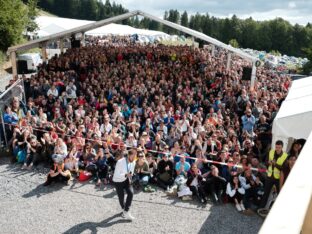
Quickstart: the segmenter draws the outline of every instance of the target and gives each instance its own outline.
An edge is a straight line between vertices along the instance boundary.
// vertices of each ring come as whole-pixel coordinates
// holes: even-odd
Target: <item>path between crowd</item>
[[[169,197],[161,190],[151,193],[145,193],[141,192],[134,195],[134,199],[131,210],[136,219],[131,223],[121,218],[119,205],[115,191],[111,186],[96,188],[93,183],[77,183],[73,181],[69,186],[53,185],[49,187],[42,187],[48,169],[42,168],[31,171],[24,171],[20,169],[20,165],[13,165],[8,163],[8,159],[0,158],[0,219],[1,233],[139,233],[223,233],[257,233],[262,224],[263,220],[256,215],[250,216],[239,214],[232,205],[214,206],[208,204],[204,207],[194,202],[184,202],[176,198]]]

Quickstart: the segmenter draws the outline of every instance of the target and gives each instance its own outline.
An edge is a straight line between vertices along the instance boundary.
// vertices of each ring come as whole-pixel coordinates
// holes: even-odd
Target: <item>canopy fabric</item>
[[[62,32],[62,31],[66,30],[66,29],[56,24],[52,23],[53,24],[47,25],[47,26],[40,29],[41,33],[44,32],[49,35],[56,33]]]
[[[35,20],[38,25],[39,29],[45,28],[46,27],[52,24],[56,25],[63,28],[66,30],[70,29],[91,23],[95,21],[81,20],[66,18],[57,17],[43,16],[38,16]]]
[[[40,16],[36,18],[36,22],[38,25],[39,29],[36,34],[40,37],[51,35],[70,29],[89,24],[96,21],[79,20],[66,18],[52,17],[44,16]],[[131,35],[135,34],[147,36],[164,37],[169,37],[169,35],[160,31],[156,31],[143,29],[139,29],[126,25],[112,23],[107,25],[106,25],[86,32],[86,35],[100,36],[105,35]]]
[[[293,81],[292,85],[287,96],[280,109],[275,119],[274,119],[272,131],[273,137],[272,148],[277,140],[281,140],[285,143],[284,149],[286,149],[289,142],[291,138],[297,139],[302,138],[307,139],[312,130],[312,77],[308,77],[302,79]]]

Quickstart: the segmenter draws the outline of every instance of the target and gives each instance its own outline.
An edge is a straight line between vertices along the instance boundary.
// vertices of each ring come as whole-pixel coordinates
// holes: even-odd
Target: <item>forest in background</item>
[[[227,44],[232,40],[236,41],[238,46],[244,48],[249,48],[258,50],[273,51],[278,51],[282,54],[297,56],[305,56],[303,49],[312,44],[312,24],[308,24],[304,26],[296,24],[292,25],[287,21],[281,18],[277,18],[273,20],[257,21],[250,18],[243,20],[234,15],[230,18],[219,18],[205,14],[201,14],[189,15],[186,11],[180,12],[177,10],[172,9],[164,12],[164,19],[171,21],[201,32],[219,40]],[[39,7],[51,13],[61,17],[90,20],[99,20],[104,19],[127,12],[129,11],[121,5],[114,2],[95,0],[41,0],[37,3]],[[170,34],[180,34],[175,30],[150,20],[138,17],[134,17],[123,22],[131,26],[155,30],[161,30]]]
[[[231,43],[234,47],[248,48],[267,51],[277,51],[282,54],[290,55],[299,57],[306,57],[311,60],[312,58],[312,24],[310,23],[304,26],[297,24],[293,25],[281,18],[277,18],[273,20],[257,21],[251,18],[245,19],[240,19],[234,15],[230,18],[219,18],[206,14],[201,14],[189,15],[186,11],[180,12],[177,10],[172,9],[165,12],[163,18],[169,21],[174,22],[198,31],[217,39],[227,44]],[[7,47],[17,44],[23,41],[23,32],[30,32],[35,31],[36,27],[34,20],[37,15],[38,8],[60,17],[80,19],[97,21],[128,12],[128,10],[121,5],[109,0],[17,0],[0,0],[0,33],[1,37],[0,44],[0,51],[6,51]],[[179,32],[173,29],[148,19],[140,17],[133,17],[120,23],[140,28],[155,30],[160,30],[170,34],[179,34]]]

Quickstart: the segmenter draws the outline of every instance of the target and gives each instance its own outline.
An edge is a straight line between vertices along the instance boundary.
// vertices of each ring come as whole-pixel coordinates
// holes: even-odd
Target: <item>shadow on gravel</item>
[[[78,224],[74,226],[68,230],[63,233],[63,234],[80,233],[84,232],[88,230],[93,234],[97,233],[97,228],[105,228],[118,224],[127,223],[131,222],[131,221],[123,219],[121,216],[121,213],[118,213],[100,222],[86,222]]]
[[[116,196],[117,194],[118,193],[114,190],[113,190],[109,193],[102,196],[105,198],[112,198]]]
[[[24,198],[28,198],[36,196],[37,197],[41,197],[41,196],[49,194],[57,191],[62,189],[65,185],[61,184],[53,184],[49,186],[46,186],[46,187],[41,184],[29,192],[21,196]]]
[[[247,215],[243,213],[238,212],[235,208],[233,204],[225,204],[223,205],[212,205],[209,211],[208,216],[202,225],[200,230],[199,230],[198,234],[207,234],[211,233],[216,234],[230,234],[234,233],[247,234],[254,234],[258,233],[263,221],[256,213]]]
[[[5,173],[9,172],[9,175],[14,175],[14,179],[15,178],[22,176],[26,174],[29,174],[33,172],[32,170],[25,170],[21,169],[21,165],[17,164],[12,164],[14,165],[7,165],[6,170],[2,171],[1,175],[2,174],[6,174]]]

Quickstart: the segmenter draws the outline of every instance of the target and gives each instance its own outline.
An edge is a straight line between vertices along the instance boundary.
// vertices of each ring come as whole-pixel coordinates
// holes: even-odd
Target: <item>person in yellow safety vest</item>
[[[264,193],[261,201],[260,208],[264,208],[266,205],[269,196],[273,186],[275,185],[278,194],[280,189],[279,186],[280,174],[284,163],[288,157],[287,153],[283,152],[283,143],[281,140],[277,140],[275,144],[275,149],[272,149],[269,151],[267,176],[265,180]]]

